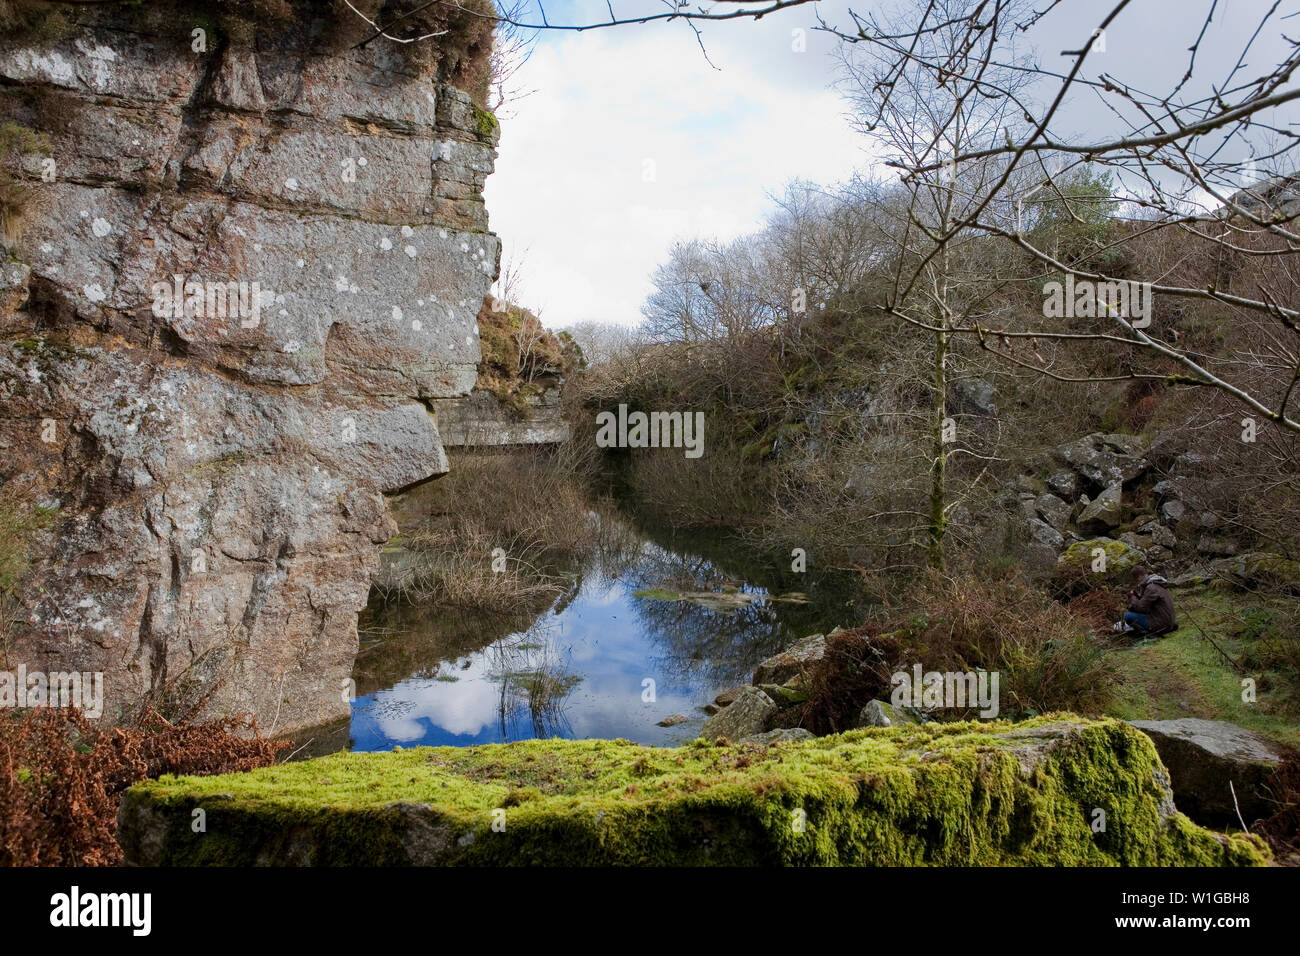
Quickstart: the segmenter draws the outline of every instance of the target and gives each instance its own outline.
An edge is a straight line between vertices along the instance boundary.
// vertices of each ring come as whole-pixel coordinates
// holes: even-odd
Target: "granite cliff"
[[[496,157],[497,123],[476,101],[485,75],[491,22],[466,12],[418,53],[391,42],[356,45],[369,31],[360,21],[344,24],[336,4],[303,0],[261,24],[224,17],[223,4],[88,7],[51,34],[11,35],[0,42],[0,128],[26,136],[10,177],[22,187],[21,233],[0,262],[0,472],[6,499],[43,514],[10,617],[2,666],[104,672],[107,719],[151,701],[166,714],[254,713],[265,732],[290,730],[346,715],[358,612],[365,604],[381,546],[396,530],[384,496],[446,472],[447,461],[433,403],[470,393],[481,357],[476,316],[498,270],[499,244],[489,227],[480,191]]]

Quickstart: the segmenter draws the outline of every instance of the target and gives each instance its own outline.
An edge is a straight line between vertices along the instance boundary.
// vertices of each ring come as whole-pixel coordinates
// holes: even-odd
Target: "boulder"
[[[746,687],[742,686],[723,691],[714,698],[714,704],[719,707],[724,707],[729,706]]]
[[[785,651],[760,663],[754,674],[753,684],[785,684],[808,668],[825,655],[826,639],[823,634],[813,634],[802,639]]]
[[[1199,537],[1196,543],[1196,550],[1198,554],[1205,555],[1230,556],[1236,554],[1238,550],[1238,545],[1230,539],[1220,536],[1207,534]]]
[[[994,387],[989,383],[981,379],[965,379],[953,383],[952,390],[955,406],[958,411],[985,417],[997,417],[998,411],[994,398]]]
[[[1173,549],[1177,544],[1177,538],[1174,532],[1155,520],[1151,520],[1137,528],[1138,534],[1149,537],[1153,545],[1167,549]]]
[[[1072,469],[1061,469],[1052,473],[1046,480],[1047,488],[1067,502],[1076,500],[1081,492],[1081,482],[1078,475]]]
[[[1033,517],[1026,523],[1029,539],[1025,551],[1025,561],[1032,567],[1042,569],[1050,569],[1056,566],[1057,558],[1065,544],[1064,537],[1055,529],[1045,522]]]
[[[1272,815],[1276,808],[1270,801],[1270,781],[1282,757],[1280,746],[1257,734],[1230,723],[1193,718],[1182,718],[1177,720],[1133,721],[1133,725],[1151,737],[1162,761],[1169,771],[1175,802],[1180,811],[1199,823],[1222,828],[1241,827],[1237,813],[1247,826],[1260,818]]]
[[[1145,555],[1124,542],[1104,537],[1096,537],[1072,543],[1059,557],[1057,567],[1052,577],[1052,589],[1061,597],[1071,597],[1095,588],[1117,587],[1128,583],[1133,567],[1148,560]]]
[[[918,724],[918,720],[906,711],[895,707],[890,703],[879,700],[870,700],[862,709],[859,715],[855,726],[860,728],[901,726]]]
[[[1254,551],[1210,562],[1208,571],[1212,576],[1224,579],[1235,585],[1247,588],[1276,587],[1300,594],[1300,562],[1288,559],[1274,553]]]
[[[1039,517],[1058,532],[1062,532],[1070,520],[1072,509],[1070,504],[1053,494],[1044,493],[1037,496],[1034,502],[1035,511]]]
[[[808,695],[803,691],[791,686],[767,683],[757,686],[765,693],[781,708],[792,706],[804,702]]]
[[[1150,739],[1122,721],[1070,717],[857,730],[763,748],[722,748],[700,741],[678,748],[642,747],[625,741],[552,739],[470,747],[410,748],[399,752],[347,753],[221,776],[164,778],[131,788],[122,798],[117,834],[129,866],[264,865],[290,861],[305,865],[651,865],[1207,866],[1268,864],[1272,856],[1259,836],[1218,834],[1197,826],[1174,808],[1167,778]],[[1113,824],[1097,833],[1088,825],[1101,806]],[[206,833],[192,832],[193,810],[206,811]],[[538,766],[547,767],[547,784],[536,783]]]
[[[709,740],[724,738],[732,741],[762,733],[766,730],[767,720],[778,710],[777,706],[769,696],[757,687],[747,686],[742,688],[732,703],[707,719],[701,729],[701,736]]]
[[[1160,515],[1167,523],[1176,525],[1184,518],[1187,513],[1187,507],[1181,500],[1168,500],[1161,504],[1160,509]]]
[[[1127,545],[1132,549],[1143,553],[1149,556],[1154,543],[1150,537],[1132,532],[1126,532],[1120,535],[1116,539]]]
[[[1141,440],[1132,436],[1093,434],[1056,448],[1056,457],[1069,466],[1094,488],[1102,488],[1131,481],[1146,472],[1149,467],[1148,463],[1137,456],[1141,449]]]
[[[1097,534],[1106,532],[1120,524],[1123,520],[1124,508],[1122,498],[1122,485],[1117,482],[1106,488],[1082,510],[1076,522],[1081,531]]]

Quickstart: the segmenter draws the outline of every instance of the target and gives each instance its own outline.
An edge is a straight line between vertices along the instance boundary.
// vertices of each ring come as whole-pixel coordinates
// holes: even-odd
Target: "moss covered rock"
[[[676,749],[651,748],[620,741],[536,741],[465,748],[419,748],[388,753],[342,754],[240,774],[159,779],[128,790],[119,817],[119,837],[129,862],[154,865],[218,864],[399,865],[419,864],[932,865],[1259,865],[1270,857],[1256,836],[1222,836],[1193,824],[1173,807],[1167,776],[1148,737],[1123,722],[1054,715],[1023,723],[960,723],[864,730],[771,747],[695,745]],[[1092,832],[1097,808],[1105,810],[1105,830]],[[204,810],[204,833],[193,832],[197,809]]]
[[[1210,562],[1210,570],[1213,575],[1241,587],[1248,588],[1267,587],[1278,588],[1300,594],[1300,563],[1271,552],[1248,552],[1239,555]]]
[[[1096,537],[1072,544],[1059,557],[1051,582],[1054,591],[1061,597],[1071,597],[1096,588],[1114,588],[1128,585],[1132,569],[1146,560],[1145,555],[1125,542],[1105,537]]]

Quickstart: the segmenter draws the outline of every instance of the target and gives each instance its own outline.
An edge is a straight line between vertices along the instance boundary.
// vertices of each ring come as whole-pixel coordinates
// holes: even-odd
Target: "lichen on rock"
[[[366,600],[381,546],[395,531],[384,496],[447,471],[434,402],[470,392],[480,357],[476,315],[498,268],[499,243],[489,229],[481,192],[496,155],[478,99],[490,41],[490,5],[470,4],[444,16],[449,31],[414,50],[381,41],[357,46],[370,30],[355,15],[313,0],[213,4],[178,2],[98,5],[64,10],[66,26],[54,32],[23,29],[0,42],[0,129],[28,129],[57,162],[52,182],[30,148],[7,173],[32,201],[24,217],[20,264],[0,263],[0,391],[7,410],[0,428],[5,491],[58,509],[54,527],[35,544],[16,635],[6,647],[10,662],[47,670],[103,671],[110,717],[151,701],[172,717],[253,713],[266,733],[317,724],[346,714],[358,612]],[[246,29],[270,16],[275,29]],[[363,10],[400,7],[366,0]]]

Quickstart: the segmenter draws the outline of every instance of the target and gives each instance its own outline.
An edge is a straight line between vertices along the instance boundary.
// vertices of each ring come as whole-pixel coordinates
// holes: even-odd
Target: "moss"
[[[47,135],[12,122],[0,123],[0,231],[10,240],[16,240],[20,234],[23,210],[31,198],[31,187],[27,184],[21,167],[23,157],[32,154],[46,156],[50,154],[51,146]]]
[[[635,598],[663,601],[680,601],[682,598],[682,593],[662,588],[644,588],[633,591],[631,596]]]
[[[783,708],[802,703],[808,699],[808,694],[795,688],[783,685],[769,684],[758,685],[760,690],[767,694],[778,706]]]
[[[1269,861],[1268,849],[1254,836],[1224,837],[1195,826],[1178,814],[1164,818],[1156,754],[1149,738],[1124,723],[1058,716],[1021,723],[941,724],[859,731],[771,748],[715,746],[701,740],[677,750],[645,747],[623,741],[555,740],[460,748],[418,748],[391,753],[341,754],[244,773],[210,777],[166,777],[134,787],[124,799],[119,834],[130,861],[169,865],[310,862],[318,865],[434,862],[447,864],[996,865],[1258,865]],[[206,813],[207,833],[191,832],[191,811],[200,806]],[[1097,806],[1107,811],[1107,830],[1093,834],[1089,823]]]
[[[484,142],[496,142],[500,130],[499,121],[492,111],[482,108],[475,104],[473,107],[475,116],[477,136]]]
[[[1072,543],[1059,558],[1057,567],[1052,576],[1052,587],[1057,596],[1063,598],[1072,597],[1095,588],[1113,588],[1127,582],[1133,568],[1143,561],[1143,555],[1123,542],[1107,538],[1094,538]],[[1100,548],[1105,554],[1104,570],[1093,570],[1094,550]]]
[[[0,545],[0,599],[10,596],[31,564],[30,543],[31,536],[50,527],[58,513],[58,508],[50,508],[14,500],[6,493],[0,496]]]

